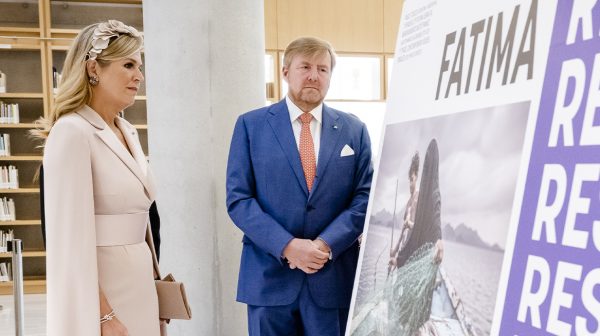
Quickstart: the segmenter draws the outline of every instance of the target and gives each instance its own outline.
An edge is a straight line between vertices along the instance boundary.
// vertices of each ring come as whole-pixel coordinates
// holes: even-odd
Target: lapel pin
[[[336,129],[337,131],[338,127],[337,125],[333,125],[333,129]]]

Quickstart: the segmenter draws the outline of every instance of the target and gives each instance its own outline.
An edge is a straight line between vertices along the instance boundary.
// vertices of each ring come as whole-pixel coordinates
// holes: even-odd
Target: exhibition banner
[[[600,0],[529,0],[486,2],[474,0],[407,0],[404,4],[398,36],[383,133],[366,222],[347,331],[348,335],[600,335]]]

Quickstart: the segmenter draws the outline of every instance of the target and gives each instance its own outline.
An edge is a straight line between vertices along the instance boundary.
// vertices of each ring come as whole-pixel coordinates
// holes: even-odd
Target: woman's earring
[[[89,81],[90,85],[94,86],[98,85],[99,81],[99,78],[97,76],[93,76],[91,77],[90,77]]]

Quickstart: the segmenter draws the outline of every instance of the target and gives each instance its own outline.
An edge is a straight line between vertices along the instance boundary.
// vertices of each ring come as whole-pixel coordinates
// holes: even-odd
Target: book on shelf
[[[6,133],[2,134],[0,134],[0,156],[10,156],[10,135]]]
[[[53,66],[52,68],[53,72],[53,93],[56,94],[57,94],[58,88],[58,86],[61,80],[62,74],[57,71],[56,67]]]
[[[8,242],[13,240],[14,238],[14,234],[12,229],[7,231],[0,230],[0,253],[9,251],[8,250]]]
[[[7,92],[6,88],[7,84],[7,78],[5,73],[3,73],[0,69],[0,93],[5,93]]]
[[[18,189],[19,187],[18,169],[12,165],[7,166],[0,166],[0,189]]]
[[[20,122],[19,111],[19,103],[6,103],[0,100],[0,124],[17,124]]]
[[[12,281],[12,264],[9,262],[4,262],[0,263],[0,282]]]
[[[0,221],[15,221],[16,219],[15,208],[15,204],[13,199],[12,198],[2,197],[4,198],[0,198]]]

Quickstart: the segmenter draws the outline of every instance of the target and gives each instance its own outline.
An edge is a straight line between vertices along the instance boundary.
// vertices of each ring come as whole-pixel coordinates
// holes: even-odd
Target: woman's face
[[[141,69],[142,64],[141,53],[138,52],[128,57],[114,61],[105,66],[97,66],[97,72],[99,80],[99,84],[94,87],[94,94],[105,103],[114,106],[120,111],[133,104],[141,83],[144,79]]]

